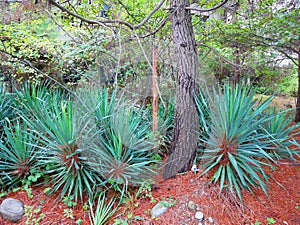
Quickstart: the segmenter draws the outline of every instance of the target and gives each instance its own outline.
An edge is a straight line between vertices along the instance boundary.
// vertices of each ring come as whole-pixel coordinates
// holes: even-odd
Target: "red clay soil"
[[[269,198],[260,190],[255,191],[256,198],[247,191],[243,191],[244,209],[237,204],[238,200],[227,194],[219,195],[217,187],[209,183],[209,177],[203,177],[199,178],[199,175],[189,172],[183,175],[179,175],[175,178],[167,180],[157,180],[151,191],[153,198],[146,196],[137,198],[133,197],[129,202],[118,211],[124,213],[120,218],[127,219],[128,215],[139,216],[144,220],[133,221],[132,224],[174,225],[189,224],[189,225],[198,224],[195,218],[195,211],[192,211],[187,207],[188,201],[192,200],[198,206],[198,210],[202,212],[205,216],[203,224],[211,224],[226,225],[253,224],[257,221],[261,222],[261,225],[268,224],[267,218],[271,218],[275,220],[275,224],[300,225],[300,164],[282,161],[275,171],[269,171],[272,178],[281,184],[282,187],[272,180],[268,186]],[[37,224],[44,225],[73,225],[78,218],[82,219],[82,225],[86,225],[90,224],[88,216],[88,212],[83,210],[82,204],[78,204],[71,208],[74,219],[68,218],[64,210],[68,208],[65,204],[56,200],[57,196],[54,195],[48,196],[44,194],[44,187],[33,187],[33,198],[29,198],[26,191],[21,190],[12,193],[0,199],[0,202],[7,197],[12,197],[21,200],[26,206],[34,206],[34,210],[40,207],[40,212],[33,213],[33,217],[39,218],[40,213],[44,213],[45,217]],[[150,210],[157,202],[170,199],[175,199],[176,203],[161,217],[153,219],[150,214]],[[17,224],[34,224],[31,220],[24,216]],[[6,225],[11,224],[0,219],[0,225]],[[209,217],[213,218],[213,223],[208,222]]]

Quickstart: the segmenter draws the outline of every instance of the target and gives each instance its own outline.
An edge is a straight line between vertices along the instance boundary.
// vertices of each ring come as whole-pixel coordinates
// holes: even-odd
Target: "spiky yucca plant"
[[[279,111],[273,107],[271,109],[264,112],[268,114],[273,118],[262,125],[262,132],[268,133],[272,135],[272,138],[276,139],[275,145],[272,149],[268,152],[272,154],[278,159],[290,159],[294,160],[294,155],[298,155],[298,151],[292,146],[298,146],[297,142],[295,139],[300,132],[298,124],[293,124],[291,119],[288,114],[290,110]]]
[[[211,181],[219,182],[221,192],[225,186],[238,195],[242,201],[241,189],[246,189],[252,192],[254,187],[260,187],[267,194],[266,182],[268,181],[268,176],[265,172],[265,166],[272,167],[275,161],[274,156],[268,152],[277,147],[280,140],[276,135],[278,131],[270,132],[265,132],[264,126],[269,123],[275,116],[263,113],[271,102],[272,96],[262,103],[258,103],[254,99],[255,90],[248,87],[243,87],[239,85],[233,86],[226,84],[223,90],[219,87],[213,89],[212,93],[207,91],[196,98],[201,121],[207,129],[207,136],[201,136],[200,142],[203,147],[202,154],[200,157],[202,165],[204,169],[202,175],[212,170],[214,174]],[[200,99],[205,98],[211,110],[207,111],[207,107],[202,105]],[[210,120],[206,121],[204,116],[208,111]]]
[[[14,117],[14,102],[12,96],[12,94],[7,93],[7,92],[4,85],[1,85],[0,88],[0,141],[3,134],[3,129],[6,122],[6,119],[12,120]]]
[[[98,144],[94,146],[93,153],[94,157],[90,157],[89,159],[91,167],[108,182],[112,184],[122,192],[126,191],[128,186],[141,184],[144,180],[149,178],[154,172],[151,164],[155,162],[155,160],[151,158],[153,149],[155,148],[155,144],[151,142],[151,124],[145,119],[147,118],[143,111],[133,106],[128,106],[124,105],[121,107],[115,107],[119,110],[114,110],[110,116],[110,121],[101,134],[100,139]]]
[[[33,132],[29,131],[25,123],[22,127],[17,120],[15,123],[4,126],[5,142],[0,142],[0,189],[4,188],[7,189],[11,188],[19,184],[22,179],[26,178],[29,174],[30,170],[37,166],[37,162],[40,156],[41,156],[41,152],[37,150],[37,140]]]
[[[43,158],[39,160],[39,165],[45,169],[45,173],[51,176],[51,182],[54,184],[53,191],[61,191],[61,196],[68,195],[74,195],[76,200],[80,197],[82,200],[84,191],[92,196],[95,185],[99,183],[99,179],[86,163],[85,152],[90,144],[93,143],[93,138],[97,138],[97,131],[94,119],[91,113],[82,114],[82,110],[77,111],[70,99],[57,92],[48,91],[46,87],[39,87],[32,85],[29,90],[25,89],[18,93],[22,107],[20,115],[30,128],[40,139],[39,149],[45,153]]]

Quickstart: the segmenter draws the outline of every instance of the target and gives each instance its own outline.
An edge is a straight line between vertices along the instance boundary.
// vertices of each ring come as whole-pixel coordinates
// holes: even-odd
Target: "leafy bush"
[[[22,128],[18,121],[13,124],[9,124],[6,126],[4,126],[4,133],[6,138],[6,142],[0,142],[0,188],[10,188],[15,186],[20,183],[22,179],[26,178],[30,174],[30,170],[36,168],[38,160],[42,153],[37,149],[37,140],[33,132],[29,130],[25,124]]]
[[[282,153],[289,150],[282,145],[282,135],[286,141],[287,135],[282,129],[273,128],[268,131],[264,128],[267,124],[271,128],[278,115],[266,114],[265,111],[272,99],[272,96],[263,102],[259,103],[254,99],[255,90],[248,87],[237,86],[233,87],[227,84],[222,91],[220,87],[213,89],[213,93],[206,92],[197,97],[197,104],[201,120],[206,129],[208,135],[200,137],[200,145],[205,150],[200,150],[202,154],[200,158],[202,161],[204,170],[201,175],[213,170],[214,175],[211,180],[219,183],[221,192],[226,186],[231,191],[237,194],[242,201],[241,189],[248,189],[251,193],[254,187],[260,187],[267,195],[266,183],[269,177],[265,172],[265,167],[272,167],[275,161],[274,156],[271,152],[276,151],[277,148],[281,148]],[[206,106],[199,103],[202,99],[206,99],[208,103],[210,110],[208,111]],[[210,120],[206,120],[205,116],[207,111],[208,112]]]

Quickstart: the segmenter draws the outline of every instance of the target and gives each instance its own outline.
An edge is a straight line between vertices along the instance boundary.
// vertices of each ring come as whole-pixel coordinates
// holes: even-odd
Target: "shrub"
[[[25,125],[22,127],[18,121],[13,124],[10,123],[6,126],[4,126],[4,133],[6,138],[6,142],[0,142],[0,188],[10,188],[15,186],[19,184],[21,180],[25,178],[30,174],[30,170],[32,170],[37,167],[37,163],[39,156],[40,158],[41,152],[37,148],[37,141],[32,131],[28,130],[28,127]]]
[[[152,164],[156,161],[151,158],[153,149],[155,148],[155,144],[151,140],[152,135],[151,130],[151,124],[147,119],[146,114],[143,110],[133,105],[122,105],[118,102],[117,104],[113,97],[109,102],[107,99],[99,105],[98,114],[102,116],[98,119],[98,123],[102,125],[103,130],[99,135],[99,142],[95,143],[92,152],[93,157],[88,157],[90,166],[101,176],[116,189],[123,193],[129,185],[139,185],[153,173]]]
[[[0,87],[0,141],[1,139],[3,134],[3,130],[5,123],[6,119],[11,120],[14,118],[14,102],[12,96],[12,94],[7,93],[4,85],[3,85],[1,86]]]
[[[268,132],[264,127],[267,125],[271,127],[278,115],[266,114],[265,111],[272,99],[272,96],[263,102],[258,103],[254,98],[255,91],[248,87],[243,87],[239,85],[234,87],[226,84],[223,89],[219,88],[213,88],[213,92],[206,91],[197,97],[197,104],[201,120],[206,129],[208,135],[201,136],[200,141],[200,145],[204,150],[200,150],[201,154],[200,158],[202,161],[204,169],[202,175],[214,170],[212,180],[214,183],[219,182],[221,192],[226,187],[231,191],[239,196],[242,201],[241,189],[246,189],[253,193],[253,187],[260,187],[267,195],[266,183],[269,177],[265,172],[265,167],[272,167],[275,160],[274,155],[269,151],[275,151],[278,147],[282,147],[282,135],[286,140],[287,134],[281,129],[272,129]],[[206,99],[210,109],[209,112],[204,104],[200,104],[201,99]],[[210,121],[205,118],[206,112],[210,113],[209,114]],[[285,145],[284,147],[281,152],[288,151]]]
[[[93,118],[88,114],[81,114],[82,110],[76,111],[71,99],[61,94],[57,91],[56,93],[48,91],[46,87],[39,87],[32,85],[28,91],[29,86],[18,93],[22,106],[22,110],[20,114],[29,127],[40,139],[39,145],[39,149],[44,152],[44,157],[39,160],[39,165],[45,169],[45,174],[51,175],[51,180],[54,184],[53,191],[60,191],[62,196],[66,195],[69,196],[74,195],[76,200],[83,197],[85,191],[92,196],[95,185],[99,183],[99,179],[86,163],[85,151],[88,151],[88,147],[93,140],[97,135],[97,130]]]
[[[277,160],[284,159],[294,159],[294,155],[298,155],[298,151],[295,151],[294,146],[298,146],[297,142],[294,138],[299,134],[299,124],[292,124],[292,120],[288,115],[290,110],[280,111],[276,110],[276,108],[272,108],[266,112],[272,119],[265,122],[262,126],[262,132],[265,132],[271,135],[275,140],[274,144],[268,152],[274,156]]]

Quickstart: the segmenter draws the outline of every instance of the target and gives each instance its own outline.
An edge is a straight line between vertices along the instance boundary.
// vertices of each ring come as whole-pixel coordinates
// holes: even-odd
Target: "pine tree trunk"
[[[174,46],[175,46],[175,55],[177,64],[176,99],[175,121],[173,133],[173,139],[170,152],[172,152],[168,159],[163,176],[166,179],[174,176],[179,172],[183,172],[189,170],[191,167],[196,153],[199,125],[199,119],[194,99],[194,95],[198,88],[199,65],[195,38],[192,25],[190,11],[184,8],[190,5],[189,0],[171,0],[171,6],[174,10],[171,15],[170,19]]]
[[[296,111],[295,122],[298,122],[296,123],[300,122],[300,50],[299,48],[298,55],[298,91],[297,96]]]

